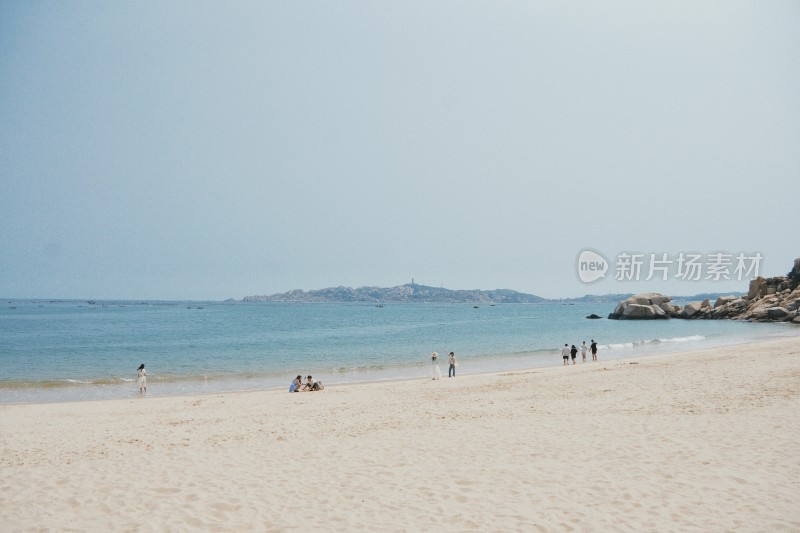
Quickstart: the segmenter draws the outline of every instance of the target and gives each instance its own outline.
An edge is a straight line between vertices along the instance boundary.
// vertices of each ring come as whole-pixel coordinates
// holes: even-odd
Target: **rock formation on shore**
[[[609,314],[608,319],[614,319],[627,320],[631,319],[635,320],[646,319],[666,319],[676,317],[682,312],[682,308],[669,303],[672,299],[668,296],[662,295],[659,293],[640,293],[632,296],[618,304],[613,312]]]
[[[750,281],[748,294],[741,297],[731,296],[720,296],[713,304],[707,299],[701,302],[692,302],[682,307],[670,304],[671,298],[657,293],[645,293],[635,295],[619,303],[608,319],[648,319],[671,318],[698,319],[726,319],[775,322],[782,321],[800,324],[800,257],[794,261],[793,269],[785,276],[779,276],[768,278],[758,277]]]

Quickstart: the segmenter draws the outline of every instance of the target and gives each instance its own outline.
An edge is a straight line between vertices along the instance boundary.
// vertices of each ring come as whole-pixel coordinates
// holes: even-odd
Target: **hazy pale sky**
[[[409,282],[459,289],[509,288],[548,297],[654,290],[674,294],[747,289],[747,281],[613,281],[614,258],[620,253],[762,253],[762,274],[785,274],[800,254],[798,189],[800,163],[800,1],[641,2],[433,1],[150,2],[94,1],[37,2],[0,0],[0,298],[216,299],[332,286],[397,285]],[[585,286],[576,276],[576,256],[589,246],[613,261],[607,279]]]

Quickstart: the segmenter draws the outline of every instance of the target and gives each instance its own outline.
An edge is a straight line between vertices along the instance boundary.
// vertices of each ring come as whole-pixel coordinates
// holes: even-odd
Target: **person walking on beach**
[[[582,342],[581,350],[582,358],[582,362],[585,363],[586,361],[587,348],[588,348],[585,341]]]
[[[568,362],[570,351],[568,344],[565,344],[564,347],[561,352],[562,353],[563,363],[564,366],[568,366]]]
[[[591,347],[592,359],[593,361],[597,361],[597,344],[592,338],[591,343]]]
[[[576,363],[576,358],[578,350],[577,349],[575,345],[572,345],[570,352],[571,353],[572,363],[574,366]]]
[[[449,354],[449,366],[448,377],[455,377],[456,359],[454,354],[455,353],[451,351]]]
[[[144,363],[143,362],[137,370],[137,384],[140,393],[146,393],[147,389],[147,382],[146,377],[147,373],[146,372]]]
[[[438,364],[438,353],[434,351],[431,355],[431,371],[432,379],[437,380],[441,378],[441,372],[440,368]]]

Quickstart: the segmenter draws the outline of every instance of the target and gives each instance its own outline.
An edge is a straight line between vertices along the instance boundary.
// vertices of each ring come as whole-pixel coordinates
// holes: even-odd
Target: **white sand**
[[[161,531],[285,531],[307,527],[327,531],[781,531],[800,531],[800,338],[681,354],[487,375],[335,387],[316,393],[258,392],[176,398],[158,398],[0,407],[0,530]]]

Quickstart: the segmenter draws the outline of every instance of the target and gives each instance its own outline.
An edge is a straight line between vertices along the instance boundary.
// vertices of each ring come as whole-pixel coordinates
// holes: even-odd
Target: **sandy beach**
[[[326,531],[800,531],[800,337],[759,343],[634,359],[581,364],[574,366],[459,377],[328,387],[323,392],[295,394],[271,391],[170,398],[144,398],[74,403],[0,406],[0,447],[1,451],[0,510],[3,531],[285,531],[309,528]]]

